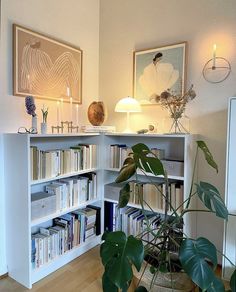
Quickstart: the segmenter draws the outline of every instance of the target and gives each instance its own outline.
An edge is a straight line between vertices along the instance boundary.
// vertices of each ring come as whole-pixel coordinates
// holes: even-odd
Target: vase
[[[41,134],[47,134],[47,123],[43,122],[41,124]]]
[[[164,125],[165,132],[169,133],[170,134],[189,134],[190,132],[190,120],[187,116],[183,115],[183,116],[176,118],[170,117],[170,116],[165,118],[163,123]]]
[[[32,116],[32,129],[35,129],[33,130],[37,132],[37,116],[35,115],[36,116]]]

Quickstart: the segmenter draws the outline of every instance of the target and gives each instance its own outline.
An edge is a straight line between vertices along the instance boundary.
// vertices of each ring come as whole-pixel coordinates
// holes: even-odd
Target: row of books
[[[139,204],[141,199],[144,201],[144,205],[148,205],[154,209],[165,210],[167,191],[165,183],[139,183],[141,182],[136,183],[135,181],[130,181],[130,203]],[[172,206],[168,205],[167,209],[171,211],[171,206],[175,209],[179,207],[179,211],[183,210],[183,205],[182,207],[184,193],[183,192],[183,184],[172,182],[174,183],[169,183],[168,190],[168,194],[171,205]]]
[[[154,209],[163,210],[164,212],[165,208],[166,202],[165,198],[167,194],[166,186],[163,182],[155,183],[138,182],[134,181],[129,181],[130,189],[130,196],[129,203],[140,205],[141,201],[143,201],[144,206],[147,207],[147,205]],[[183,185],[175,182],[171,182],[168,187],[168,197],[172,207],[177,208],[179,207],[179,211],[181,211],[183,207],[182,205],[184,196],[183,189]],[[104,190],[105,198],[113,200],[119,200],[120,191],[124,185],[124,183],[109,183],[104,186]],[[171,210],[170,204],[168,206],[167,210]]]
[[[105,230],[110,231],[115,231],[120,230],[126,233],[126,235],[131,235],[139,237],[144,241],[150,241],[155,237],[152,233],[147,231],[147,226],[151,227],[152,232],[157,233],[159,229],[159,227],[163,220],[163,214],[155,214],[149,211],[143,211],[139,209],[132,207],[127,207],[120,209],[116,203],[109,202],[105,202]],[[180,239],[183,235],[183,224],[173,227],[172,234],[173,238]],[[172,243],[168,243],[170,244],[170,250],[175,251],[177,250],[176,246]]]
[[[121,168],[123,165],[123,163],[130,153],[132,153],[132,149],[125,144],[112,144],[114,145],[110,145],[110,168]],[[164,159],[165,153],[163,149],[153,148],[149,149],[152,151],[154,155],[155,155],[160,159]]]
[[[101,234],[101,221],[100,223],[101,208],[96,206],[92,206],[90,205],[85,208],[62,216],[54,219],[52,227],[44,228],[40,227],[38,232],[36,234],[32,234],[31,241],[31,263],[33,269],[39,268],[60,256],[76,247],[85,242],[90,238],[94,237]]]
[[[30,146],[31,166],[31,179],[34,180],[56,177],[60,175],[76,172],[83,170],[96,168],[96,164],[97,154],[96,156],[97,149],[96,145],[92,144],[80,144],[75,146],[70,147],[70,149],[54,150],[41,150],[34,146]]]
[[[88,173],[81,176],[70,178],[62,179],[54,182],[45,186],[45,191],[43,192],[32,193],[31,198],[31,219],[36,220],[55,213],[61,211],[74,207],[78,207],[79,205],[87,202],[97,198],[97,190],[96,173]]]
[[[97,198],[97,178],[96,173],[89,173],[81,176],[70,178],[62,179],[57,182],[54,182],[46,186],[46,192],[51,194],[55,194],[57,198],[57,210],[62,210],[67,208],[74,207],[78,206],[78,205]]]

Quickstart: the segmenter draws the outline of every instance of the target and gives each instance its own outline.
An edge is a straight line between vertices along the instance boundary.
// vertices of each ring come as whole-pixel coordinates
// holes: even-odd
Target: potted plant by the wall
[[[203,153],[207,164],[218,172],[218,167],[212,155],[204,141],[197,141],[197,148],[192,181],[189,195],[180,206],[174,208],[172,204],[168,188],[169,183],[168,176],[161,161],[155,156],[145,144],[137,144],[132,147],[132,152],[125,161],[115,182],[125,182],[120,192],[119,203],[119,208],[124,208],[129,203],[130,195],[130,187],[128,180],[135,175],[137,180],[137,172],[138,170],[146,174],[150,173],[156,176],[163,176],[165,187],[165,193],[158,189],[160,195],[164,198],[165,208],[162,216],[158,215],[160,219],[159,221],[158,228],[150,224],[146,211],[144,207],[145,202],[140,194],[139,199],[140,203],[146,222],[145,227],[140,235],[136,237],[126,235],[123,231],[105,232],[103,236],[103,242],[100,249],[101,260],[104,266],[103,283],[103,292],[109,292],[128,291],[131,283],[134,278],[133,271],[138,271],[140,278],[136,285],[136,292],[155,291],[189,291],[193,288],[192,283],[202,291],[213,292],[225,292],[224,283],[215,274],[215,270],[218,262],[217,255],[219,253],[213,243],[206,238],[202,237],[195,239],[189,237],[181,231],[185,215],[191,212],[210,212],[227,221],[229,215],[226,207],[217,188],[207,182],[201,181],[195,184],[194,179],[196,166],[197,156],[201,149]],[[201,210],[191,209],[191,202],[195,197],[201,200],[207,209]],[[236,269],[231,278],[230,284],[232,292],[236,291]],[[154,216],[157,214],[150,208],[150,213]],[[188,285],[176,285],[185,283],[186,281]],[[147,234],[152,235],[147,238]]]

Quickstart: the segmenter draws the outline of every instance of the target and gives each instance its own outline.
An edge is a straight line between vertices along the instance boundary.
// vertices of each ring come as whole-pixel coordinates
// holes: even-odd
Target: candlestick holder
[[[227,79],[230,74],[231,70],[231,66],[228,60],[222,57],[215,57],[207,61],[207,62],[204,67],[202,73],[205,80],[211,83],[219,83]]]
[[[79,126],[73,126],[73,122],[71,121],[61,121],[61,126],[57,125],[59,126],[52,126],[52,132],[54,135],[54,132],[58,134],[60,133],[64,134],[67,129],[67,133],[73,133],[73,131],[74,129],[77,134],[79,131]]]

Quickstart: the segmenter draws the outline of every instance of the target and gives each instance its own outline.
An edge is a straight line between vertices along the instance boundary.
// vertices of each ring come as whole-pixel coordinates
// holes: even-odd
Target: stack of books
[[[96,145],[90,144],[81,144],[74,146],[70,147],[70,149],[56,150],[46,150],[48,151],[38,149],[35,145],[30,147],[31,164],[31,179],[34,180],[56,177],[60,175],[76,172],[83,170],[96,168],[97,154],[96,156],[97,149]]]
[[[112,133],[116,131],[116,130],[115,126],[96,126],[90,125],[86,125],[81,127],[82,131],[88,133]]]
[[[121,168],[123,165],[124,160],[132,153],[132,149],[125,144],[112,144],[114,145],[110,145],[110,168]],[[156,157],[160,159],[164,159],[165,153],[163,149],[153,148],[150,149]]]
[[[38,268],[48,263],[58,257],[78,246],[89,238],[96,236],[96,224],[100,225],[100,217],[98,223],[97,221],[98,219],[96,215],[98,207],[94,207],[97,209],[88,208],[75,211],[54,219],[52,227],[44,228],[39,228],[39,232],[35,234],[32,234],[31,243],[32,248],[31,251],[31,263],[33,269]]]

